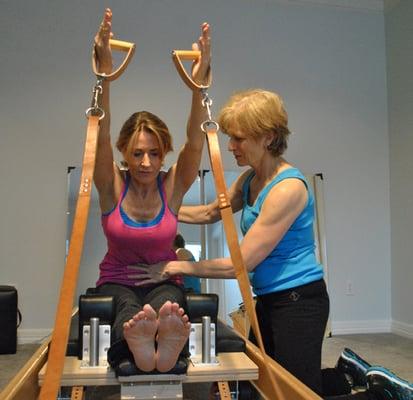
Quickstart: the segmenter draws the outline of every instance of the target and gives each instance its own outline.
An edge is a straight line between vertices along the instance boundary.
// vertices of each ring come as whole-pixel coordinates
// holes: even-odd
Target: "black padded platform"
[[[232,328],[217,319],[218,309],[218,296],[215,294],[195,294],[189,293],[186,295],[187,307],[187,313],[191,322],[196,323],[202,322],[202,316],[209,315],[212,322],[216,324],[216,350],[218,354],[222,352],[245,352],[245,341],[235,333]],[[98,317],[101,323],[109,324],[111,325],[114,319],[114,313],[115,307],[114,298],[110,296],[97,295],[93,289],[88,289],[87,294],[79,297],[79,312],[72,317],[70,332],[66,355],[81,358],[82,340],[83,325],[89,322],[90,318],[94,317]],[[150,373],[140,371],[133,362],[133,357],[129,350],[123,346],[119,346],[112,354],[116,354],[116,360],[112,360],[108,357],[111,364],[115,366],[115,372],[117,376],[124,376],[146,374],[159,374],[158,370]],[[186,356],[189,356],[189,351],[185,350],[175,366],[172,370],[167,372],[167,374],[182,374],[186,372],[188,365],[188,361]]]

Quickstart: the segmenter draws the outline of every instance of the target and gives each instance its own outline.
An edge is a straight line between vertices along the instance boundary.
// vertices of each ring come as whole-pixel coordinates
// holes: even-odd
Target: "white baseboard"
[[[45,338],[51,334],[52,330],[50,329],[18,329],[17,339],[19,344],[37,343],[41,343]]]
[[[413,324],[409,324],[402,322],[394,320],[392,322],[392,332],[401,336],[406,337],[410,339],[413,339]]]
[[[332,335],[358,334],[377,333],[394,333],[401,336],[413,339],[413,325],[398,321],[392,320],[367,320],[363,321],[331,321],[331,331]],[[39,343],[51,333],[52,329],[18,329],[18,344]]]
[[[366,320],[362,321],[359,320],[355,321],[331,321],[331,327],[332,335],[358,334],[371,333],[388,333],[392,332],[392,324],[391,320]]]

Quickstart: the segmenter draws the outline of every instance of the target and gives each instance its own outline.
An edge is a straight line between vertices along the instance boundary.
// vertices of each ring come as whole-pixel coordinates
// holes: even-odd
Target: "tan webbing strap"
[[[74,295],[77,283],[79,267],[81,258],[90,202],[93,178],[98,131],[99,131],[99,117],[95,116],[89,117],[83,161],[80,187],[75,214],[68,255],[62,283],[55,321],[54,329],[48,355],[48,362],[43,385],[40,394],[39,399],[44,400],[51,400],[56,398],[60,385],[60,380],[63,368],[70,327]]]
[[[61,287],[54,328],[48,354],[48,360],[43,384],[39,396],[39,400],[55,400],[60,386],[60,381],[63,370],[64,361],[69,334],[71,319],[71,315],[77,283],[85,233],[87,224],[91,195],[96,155],[97,140],[99,131],[99,120],[104,114],[98,106],[97,97],[94,97],[95,104],[87,110],[88,122],[79,193],[72,230],[69,250]],[[124,72],[134,53],[135,44],[111,39],[110,44],[112,50],[128,51],[125,59],[117,70],[108,75],[97,73],[98,80],[104,79],[112,81],[117,78]],[[92,68],[96,71],[95,53],[93,52]]]
[[[258,345],[264,359],[269,358],[265,352],[256,314],[253,300],[250,288],[250,282],[240,249],[231,206],[228,198],[222,163],[220,153],[216,127],[211,124],[206,132],[211,165],[214,177],[218,201],[227,241],[230,254],[246,310],[250,320],[252,328],[258,343]],[[273,389],[274,399],[281,400],[286,399],[281,392],[275,378],[265,366],[266,371],[265,373],[272,377],[270,383]],[[260,374],[264,371],[260,370]]]

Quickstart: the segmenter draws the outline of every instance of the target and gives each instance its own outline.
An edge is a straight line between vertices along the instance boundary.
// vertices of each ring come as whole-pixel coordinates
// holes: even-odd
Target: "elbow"
[[[219,209],[212,203],[205,206],[204,215],[204,224],[211,224],[217,222],[222,218],[219,217],[221,217]]]
[[[257,265],[256,260],[250,260],[246,257],[244,255],[243,260],[244,258],[244,263],[247,273],[249,273],[253,272]]]

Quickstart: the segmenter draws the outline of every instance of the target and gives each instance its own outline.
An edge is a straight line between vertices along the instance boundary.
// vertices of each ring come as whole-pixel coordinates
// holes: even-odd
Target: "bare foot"
[[[155,350],[155,337],[158,327],[157,315],[154,309],[148,304],[146,304],[141,311],[123,325],[124,331],[124,336],[129,348],[133,355],[136,364],[139,369],[146,372],[154,370],[156,365]]]
[[[158,342],[156,366],[157,370],[161,372],[166,372],[172,369],[175,365],[181,351],[189,336],[190,330],[190,324],[188,316],[184,314],[184,310],[176,303],[172,303],[168,301],[159,309],[159,320],[157,342]]]

